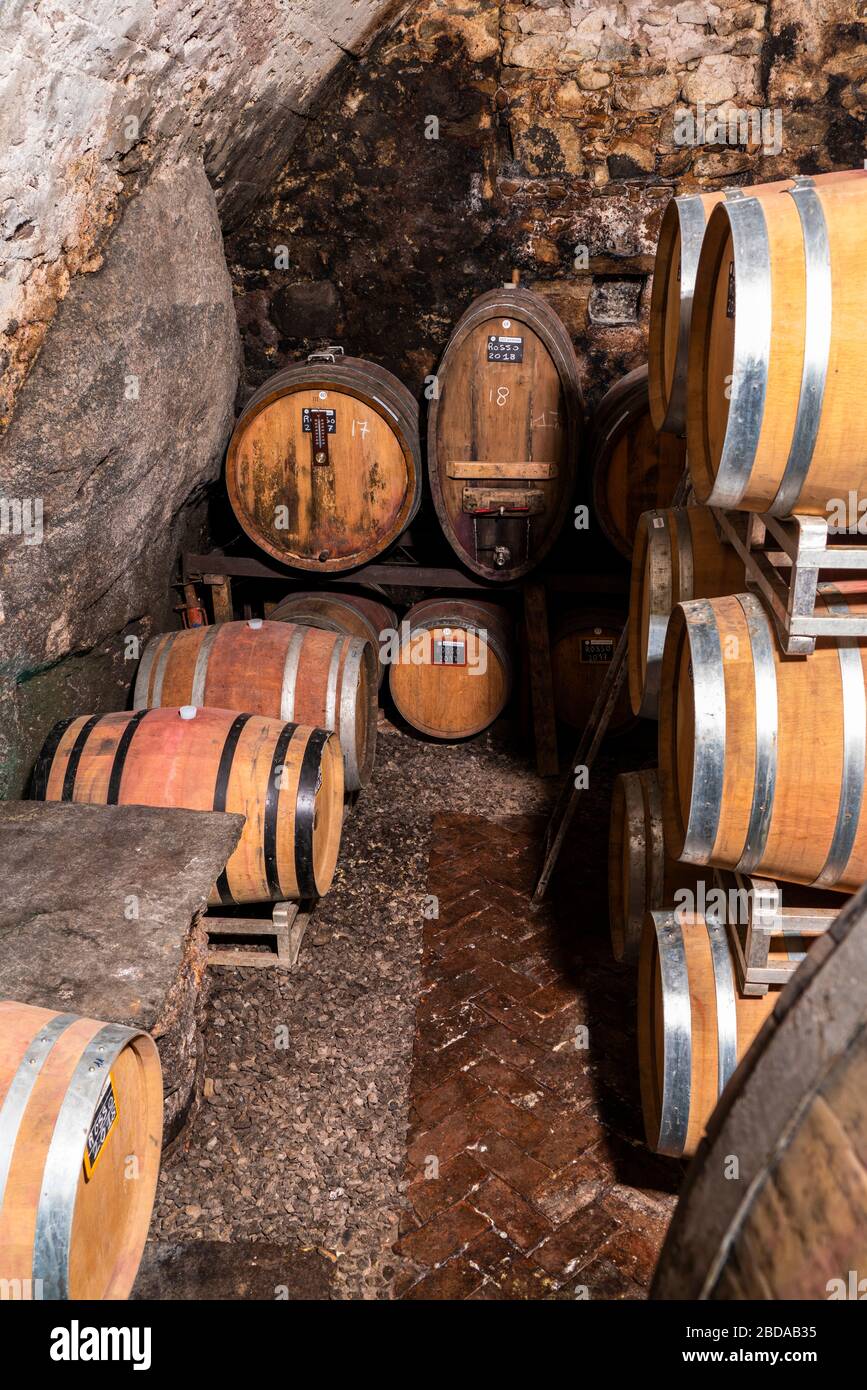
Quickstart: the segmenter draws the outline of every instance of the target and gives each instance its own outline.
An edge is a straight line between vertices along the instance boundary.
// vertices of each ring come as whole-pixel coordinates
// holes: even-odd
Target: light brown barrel
[[[699,502],[784,516],[794,512],[822,515],[854,491],[859,499],[867,494],[867,425],[861,405],[863,389],[862,344],[867,291],[867,184],[860,172],[817,181],[806,180],[766,197],[725,198],[709,217],[697,271],[689,342],[687,422],[690,473]]]
[[[851,639],[818,638],[815,652],[805,659],[781,656],[770,619],[755,594],[742,594],[681,604],[672,611],[663,657],[660,703],[660,769],[666,849],[673,857],[843,891],[855,891],[867,877],[867,809],[864,804],[865,744],[865,645]],[[867,591],[862,581],[821,584],[817,612],[867,613]]]
[[[687,420],[687,383],[689,340],[697,272],[708,219],[718,203],[747,196],[766,197],[795,186],[794,178],[726,190],[671,198],[663,217],[657,247],[652,286],[649,334],[648,362],[651,417],[657,430],[685,435]],[[814,184],[830,183],[862,175],[862,170],[808,176]]]
[[[246,711],[337,732],[343,754],[346,789],[353,791],[367,784],[373,771],[376,741],[377,651],[368,640],[291,623],[255,619],[167,633],[154,637],[144,650],[136,681],[133,703],[137,709],[162,706],[201,705]]]
[[[226,481],[231,504],[243,529],[262,549],[292,567],[325,573],[344,571],[369,561],[389,547],[407,527],[418,509],[421,493],[421,465],[417,403],[403,385],[383,367],[355,358],[314,354],[307,364],[291,366],[275,374],[253,395],[237,421],[227,454]]]
[[[31,1299],[122,1300],[130,1295],[147,1236],[158,1178],[162,1137],[163,1093],[160,1060],[152,1037],[135,1029],[2,999],[0,1003],[0,1280],[4,1297]]]
[[[721,1099],[690,1169],[656,1270],[651,1296],[658,1299],[819,1300],[864,1298],[867,1264],[867,1167],[865,1149],[867,1090],[867,995],[861,985],[867,975],[867,895],[862,890],[811,949]]]
[[[397,626],[397,616],[394,610],[373,593],[367,594],[341,593],[324,591],[312,592],[292,592],[279,602],[268,616],[273,621],[287,621],[369,640],[377,657],[378,684],[382,683],[386,667],[378,660],[383,633],[393,632]]]
[[[630,701],[634,712],[648,718],[657,718],[662,657],[669,616],[676,603],[735,593],[745,589],[745,569],[734,548],[721,540],[711,511],[703,506],[647,512],[641,516],[636,533],[630,589],[628,667]]]
[[[445,536],[462,562],[487,580],[515,580],[528,572],[548,554],[571,509],[583,427],[583,406],[577,361],[569,332],[544,296],[520,288],[507,287],[483,294],[471,304],[456,326],[437,371],[437,388],[428,415],[428,466],[432,498]]]
[[[508,701],[512,683],[512,627],[503,609],[490,603],[450,598],[434,598],[414,605],[401,624],[399,642],[389,667],[390,690],[397,710],[410,725],[435,739],[461,739],[480,733],[496,720]]]
[[[555,705],[558,718],[572,729],[581,730],[585,728],[615,652],[623,627],[623,616],[609,609],[585,607],[562,615],[552,624],[551,647],[551,660]],[[609,727],[611,733],[621,732],[634,724],[625,685],[618,698]]]
[[[661,910],[672,903],[675,892],[682,888],[694,889],[699,875],[697,868],[670,860],[664,851],[661,795],[656,768],[617,775],[613,789],[609,837],[608,866],[609,914],[612,949],[615,959],[632,964],[637,963],[644,921],[648,912]]]
[[[210,896],[210,905],[307,899],[323,895],[331,884],[339,848],[343,811],[343,763],[337,739],[330,732],[249,713],[186,706],[76,717],[59,722],[50,733],[34,769],[33,797],[40,800],[172,807],[243,814],[247,819],[238,844]]]
[[[631,556],[636,528],[641,514],[650,509],[670,506],[686,465],[686,451],[682,440],[656,432],[648,410],[647,366],[642,366],[616,382],[602,399],[595,415],[591,464],[594,511],[597,521],[608,540],[622,555]]]
[[[771,1011],[777,996],[772,988],[764,995],[745,997],[738,992],[733,956],[725,928],[695,912],[663,911],[646,914],[640,946],[638,1001],[639,1072],[646,1143],[653,1150],[673,1157],[693,1154],[725,1085]]]

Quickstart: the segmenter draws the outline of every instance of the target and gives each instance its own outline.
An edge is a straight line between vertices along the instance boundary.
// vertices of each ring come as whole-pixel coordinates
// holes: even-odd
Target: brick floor
[[[490,820],[468,815],[436,817],[426,890],[438,899],[439,916],[426,923],[412,1075],[406,1178],[406,1208],[395,1253],[401,1257],[395,1295],[411,1299],[644,1298],[673,1207],[682,1168],[649,1154],[642,1144],[634,1022],[634,973],[613,963],[608,944],[603,877],[593,841],[550,903],[534,914],[529,902],[539,858],[542,822],[525,816]]]

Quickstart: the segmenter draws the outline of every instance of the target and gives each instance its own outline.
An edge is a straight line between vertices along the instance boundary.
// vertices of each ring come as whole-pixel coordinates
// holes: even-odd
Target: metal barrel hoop
[[[701,599],[683,605],[693,678],[695,725],[692,786],[689,812],[681,858],[690,863],[707,864],[712,854],[718,829],[723,789],[726,743],[726,701],[722,651],[715,613],[709,600]]]
[[[692,1047],[692,1026],[687,963],[681,923],[673,911],[652,913],[657,942],[663,1013],[663,1085],[660,1106],[658,1152],[677,1157],[683,1154],[687,1138],[691,1099]]]
[[[755,197],[731,196],[725,204],[731,233],[738,297],[748,312],[736,313],[731,397],[726,431],[718,470],[706,505],[735,508],[739,506],[747,489],[761,431],[767,387],[772,323],[770,248],[767,225],[761,200]]]
[[[860,819],[864,790],[865,756],[867,752],[867,710],[860,646],[856,638],[839,638],[837,644],[840,672],[843,713],[843,760],[839,801],[835,826],[826,862],[814,882],[815,886],[833,887],[843,875],[852,853]],[[829,611],[843,617],[850,612],[843,596],[832,583],[823,583],[819,589]]]
[[[755,701],[755,768],[752,804],[742,853],[736,867],[736,872],[749,873],[758,867],[764,855],[774,808],[777,767],[778,727],[778,703],[775,659],[775,641],[768,618],[760,600],[753,594],[737,595],[747,623],[753,662]]]

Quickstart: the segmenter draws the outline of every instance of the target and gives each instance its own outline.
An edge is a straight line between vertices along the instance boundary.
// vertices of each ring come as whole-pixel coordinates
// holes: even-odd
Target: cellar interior
[[[634,904],[671,910],[676,889],[703,897],[719,884],[702,857],[662,855],[680,830],[694,838],[681,723],[669,732],[647,668],[655,616],[634,616],[638,554],[659,555],[653,526],[680,557],[681,598],[713,604],[713,622],[748,641],[762,627],[739,553],[683,483],[685,430],[653,421],[652,315],[663,218],[672,200],[851,170],[854,183],[808,183],[839,226],[854,227],[867,128],[867,15],[839,2],[561,4],[559,0],[12,3],[0,19],[8,137],[0,151],[0,860],[8,899],[0,911],[0,1031],[76,1015],[135,1032],[148,1083],[151,1039],[163,1066],[153,1206],[104,1291],[85,1251],[50,1296],[139,1299],[645,1300],[685,1181],[691,1202],[717,1208],[706,1172],[688,1169],[723,1084],[765,1023],[795,965],[841,969],[862,952],[856,894],[866,849],[856,839],[814,865],[797,832],[797,807],[763,859],[754,840],[761,795],[750,811],[750,854],[717,847],[720,872],[767,874],[804,929],[730,994],[737,1057],[685,1055],[687,1123],[653,1069],[665,1026],[647,930]],[[265,476],[279,403],[303,394],[294,448],[316,474],[352,464],[356,448],[373,462],[345,496],[353,559],[336,527],[300,562],[301,508]],[[268,891],[240,890],[245,826],[231,757],[249,753],[296,782],[295,840],[315,803],[310,856],[268,846],[270,785],[260,807]],[[806,1278],[797,1260],[766,1270],[760,1223],[739,1258],[759,1271],[756,1291],[734,1261],[714,1297],[826,1297],[840,1243]],[[536,374],[535,411],[519,473],[480,425]],[[654,1296],[683,1297],[698,1264],[684,1216]],[[327,713],[307,716],[302,676],[285,707],[288,664],[328,665]],[[238,627],[239,667],[224,706],[203,695],[223,637]],[[858,1252],[867,1232],[867,1190],[849,1175],[842,1218]],[[207,797],[160,799],[176,773],[209,756]],[[389,469],[406,469],[406,507],[376,531]],[[96,1174],[111,1174],[111,1124],[87,1156],[81,1202]],[[866,1001],[850,964],[841,1017],[859,1037]],[[712,987],[727,928],[700,925]],[[838,652],[817,644],[801,667],[820,678]],[[710,554],[706,589],[683,580],[685,545],[696,568]],[[7,1265],[0,1182],[0,1277],[22,1277],[18,1254]],[[410,635],[430,635],[431,665],[411,660]],[[695,711],[696,767],[715,742]],[[698,1157],[727,1152],[722,1117]],[[759,693],[744,716],[762,757]],[[416,691],[419,669],[462,683]],[[780,768],[783,786],[784,667],[778,666]],[[815,1088],[833,1105],[833,1082],[817,1058]],[[275,708],[251,700],[277,671]],[[361,662],[356,703],[347,714],[351,660]],[[777,1009],[767,1043],[798,1021]],[[487,358],[461,346],[486,327]],[[659,676],[664,691],[684,690],[683,672]],[[450,402],[466,389],[471,431]],[[749,1161],[778,1174],[761,1144]],[[801,1238],[815,1254],[823,1218]],[[341,630],[334,604],[357,604]]]

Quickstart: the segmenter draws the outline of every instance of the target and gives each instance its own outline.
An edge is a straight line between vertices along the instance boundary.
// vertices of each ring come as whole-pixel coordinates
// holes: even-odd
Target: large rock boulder
[[[113,675],[101,692],[79,661],[68,668],[66,708],[55,667],[66,658],[85,654],[144,615],[165,616],[170,580],[191,501],[218,473],[232,418],[239,363],[238,333],[214,196],[200,161],[159,170],[126,210],[99,270],[75,278],[19,398],[10,427],[0,443],[0,473],[8,523],[0,535],[0,591],[3,613],[0,671],[0,763],[6,763],[5,794],[18,790],[41,737],[56,717],[82,710],[96,696],[100,708],[124,707],[123,676]],[[137,650],[133,641],[118,653],[131,677]],[[50,699],[33,694],[50,671]]]

